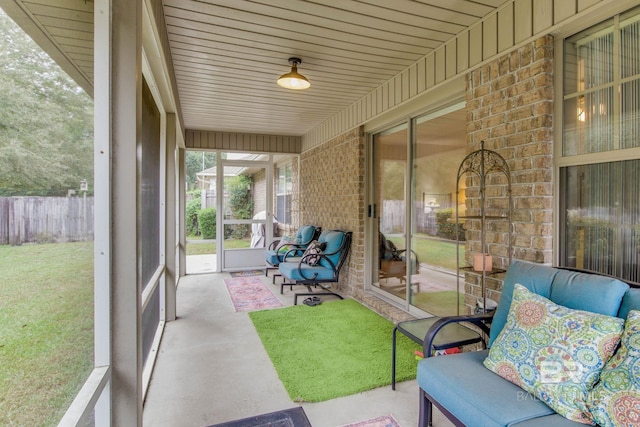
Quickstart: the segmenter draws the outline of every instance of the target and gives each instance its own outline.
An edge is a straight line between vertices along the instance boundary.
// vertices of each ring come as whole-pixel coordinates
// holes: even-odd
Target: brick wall
[[[506,159],[511,172],[513,204],[513,225],[497,222],[489,225],[487,240],[495,264],[507,267],[508,238],[512,238],[513,258],[546,263],[552,262],[552,216],[553,194],[552,170],[553,120],[553,40],[550,35],[534,41],[467,74],[467,132],[469,152],[479,149],[481,141],[485,141],[485,148],[497,152]],[[365,138],[358,128],[303,153],[300,165],[300,207],[301,223],[319,225],[326,229],[336,228],[354,231],[351,254],[343,270],[338,288],[342,294],[354,297],[395,322],[413,317],[380,299],[364,293],[364,265],[365,183],[364,150]],[[505,179],[489,176],[487,192],[488,215],[505,213],[506,201]],[[481,286],[478,274],[468,273],[465,281],[467,313],[474,309],[476,296],[481,296]],[[468,221],[466,225],[468,232],[466,246],[467,257],[480,250],[479,221]],[[467,183],[467,215],[479,213],[478,184],[470,179]],[[497,301],[500,295],[501,276],[487,280],[488,296]]]
[[[300,207],[301,223],[319,225],[325,229],[341,229],[353,232],[350,255],[341,273],[338,288],[341,295],[351,297],[370,307],[377,312],[395,322],[414,318],[402,310],[382,300],[364,292],[364,265],[365,189],[365,162],[364,151],[365,137],[361,129],[357,128],[306,152],[301,155],[300,168]]]
[[[353,295],[362,291],[364,284],[364,173],[364,137],[361,129],[357,128],[302,154],[300,165],[300,207],[301,221],[306,224],[313,224],[321,226],[323,230],[340,229],[353,232],[350,255],[342,271],[338,287],[343,295]]]
[[[253,215],[257,214],[258,212],[266,210],[266,171],[262,168],[260,171],[252,176],[253,180],[253,198],[254,204],[253,211]]]
[[[511,231],[506,223],[490,222],[486,235],[489,252],[493,255],[494,265],[507,267],[508,238],[512,238],[513,258],[542,263],[552,263],[553,145],[553,37],[545,36],[521,47],[468,74],[466,95],[467,107],[467,135],[470,152],[479,149],[481,141],[485,141],[485,148],[496,151],[505,158],[511,171],[513,206],[513,223]],[[487,180],[486,205],[488,215],[505,214],[506,203],[505,179],[490,176]],[[480,251],[480,225],[478,220],[471,220],[466,222],[467,234],[467,256]],[[468,273],[466,279],[467,304],[469,311],[475,303],[475,296],[481,296],[480,276],[476,274]],[[469,180],[467,192],[467,215],[479,214],[479,194],[477,182]],[[489,297],[498,301],[501,280],[489,279],[487,283]]]

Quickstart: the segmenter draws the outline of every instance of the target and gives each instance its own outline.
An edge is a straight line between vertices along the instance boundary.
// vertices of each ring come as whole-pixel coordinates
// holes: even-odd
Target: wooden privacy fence
[[[404,200],[384,200],[380,225],[380,231],[383,233],[395,234],[404,232],[406,220],[405,214],[406,212],[406,204]],[[427,234],[433,236],[438,235],[438,230],[436,214],[439,210],[444,209],[451,208],[451,203],[444,203],[435,207],[426,206],[419,200],[414,203],[414,212],[413,212],[415,224],[415,232]]]
[[[93,197],[0,197],[0,245],[30,243],[81,241],[92,240],[94,235],[94,208]]]

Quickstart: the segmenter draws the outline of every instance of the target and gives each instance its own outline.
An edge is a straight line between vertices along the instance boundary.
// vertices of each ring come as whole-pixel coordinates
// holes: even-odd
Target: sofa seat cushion
[[[479,351],[427,358],[419,362],[417,372],[417,383],[424,390],[467,426],[509,426],[521,421],[553,414],[553,410],[530,394],[485,368],[483,362],[489,351]]]
[[[307,264],[298,262],[291,262],[287,261],[279,263],[279,270],[282,275],[288,279],[294,281],[314,280],[326,281],[334,279],[334,270],[320,265],[311,266]],[[317,274],[317,276],[313,275]]]
[[[511,425],[510,427],[576,427],[580,426],[584,427],[584,424],[569,420],[557,414],[549,415],[542,417],[528,420]]]

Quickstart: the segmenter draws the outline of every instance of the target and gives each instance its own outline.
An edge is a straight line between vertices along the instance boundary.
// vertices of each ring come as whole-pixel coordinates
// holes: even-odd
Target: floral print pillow
[[[604,427],[623,426],[640,426],[640,311],[631,310],[627,318],[620,347],[601,372],[600,381],[589,393],[587,399],[587,406],[595,422]]]
[[[546,298],[531,292],[520,284],[515,284],[513,298],[505,326],[496,339],[484,363],[487,368],[539,398],[559,414],[571,420],[586,424],[593,424],[586,405],[587,393],[599,379],[599,375],[605,364],[614,353],[619,343],[624,323],[624,319],[583,311],[570,309],[556,304]]]
[[[309,245],[303,254],[302,261],[310,266],[314,266],[318,264],[326,247],[326,242],[320,243],[314,240]]]

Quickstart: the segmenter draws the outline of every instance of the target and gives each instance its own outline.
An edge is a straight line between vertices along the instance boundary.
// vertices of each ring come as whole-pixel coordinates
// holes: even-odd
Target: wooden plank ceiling
[[[501,5],[505,0],[201,0],[164,0],[164,11],[184,125],[188,129],[288,135],[301,135],[351,104]],[[0,0],[0,4],[12,16],[11,7],[20,7],[42,34],[35,38],[42,46],[42,38],[59,51],[53,58],[59,62],[69,62],[63,68],[74,68],[70,74],[85,88],[93,86],[92,45],[93,1],[87,0]],[[311,81],[311,88],[304,91],[287,90],[276,85],[276,78],[289,70],[288,57],[299,57],[303,61],[297,70]]]

